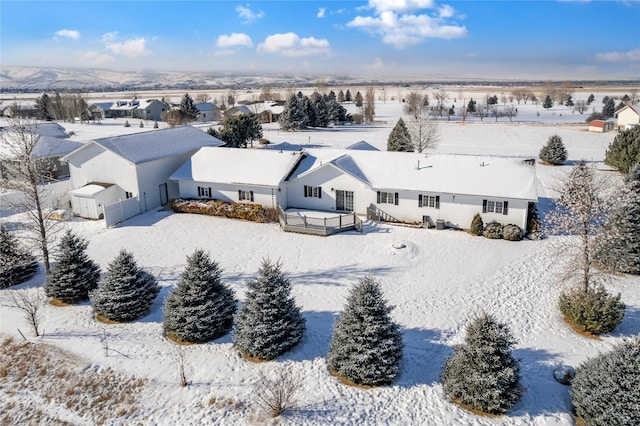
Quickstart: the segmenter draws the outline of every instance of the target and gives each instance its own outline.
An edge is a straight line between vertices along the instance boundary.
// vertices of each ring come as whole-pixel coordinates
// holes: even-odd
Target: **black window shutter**
[[[306,199],[307,195],[307,187],[305,184],[304,189],[304,196]]]
[[[394,204],[397,205],[399,204],[399,193],[396,192],[394,196]]]
[[[238,199],[241,200],[242,200],[242,191],[240,190],[238,190]]]
[[[208,189],[208,197],[211,198],[212,191],[210,186]]]
[[[253,191],[250,191],[250,201],[253,202],[254,200],[254,195]]]
[[[435,197],[435,207],[436,209],[440,209],[440,197],[439,195]]]
[[[486,213],[487,211],[487,200],[485,200],[487,199],[483,200],[482,205],[482,213]]]
[[[505,201],[503,203],[503,215],[507,215],[508,213],[508,203],[509,202]]]
[[[318,198],[321,198],[322,196],[322,188],[320,187],[318,187]]]
[[[379,205],[381,197],[380,191],[377,191],[377,202]]]
[[[418,201],[418,207],[422,207],[423,205],[423,195],[421,194],[419,194]]]

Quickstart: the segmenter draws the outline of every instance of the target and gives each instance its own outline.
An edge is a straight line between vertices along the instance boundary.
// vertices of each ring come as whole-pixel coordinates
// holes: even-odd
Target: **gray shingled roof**
[[[96,139],[92,141],[136,164],[190,152],[205,146],[219,146],[225,144],[222,141],[200,130],[190,126],[183,126],[174,128],[150,131],[126,135]]]
[[[31,158],[35,159],[42,158],[62,157],[84,145],[83,143],[67,139],[44,136],[40,136],[37,143],[31,153]]]
[[[68,134],[66,133],[64,128],[60,125],[56,123],[38,123],[37,126],[37,132],[40,136],[44,136],[56,138],[69,138]]]

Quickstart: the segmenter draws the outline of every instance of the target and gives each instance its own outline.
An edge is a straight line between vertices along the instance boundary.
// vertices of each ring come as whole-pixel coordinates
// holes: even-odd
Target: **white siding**
[[[183,163],[189,159],[194,152],[190,152],[182,155],[177,155],[143,163],[137,165],[137,173],[139,184],[139,193],[132,194],[140,197],[140,211],[146,211],[161,206],[160,189],[160,185],[167,183],[168,199],[176,199],[179,195],[179,190],[178,185],[174,182],[169,180],[169,176],[179,168]]]
[[[137,195],[138,182],[134,165],[116,154],[101,147],[95,144],[91,144],[74,153],[69,160],[71,186],[75,189],[85,186],[86,184],[95,182],[116,184],[126,191]]]
[[[621,127],[631,124],[640,124],[640,117],[637,112],[630,108],[626,108],[619,112],[617,116],[617,125]]]
[[[251,201],[244,200],[240,201],[238,191],[253,191],[253,204],[259,204],[267,208],[275,208],[277,203],[284,208],[283,202],[286,201],[286,191],[281,184],[282,191],[278,191],[278,188],[272,187],[232,184],[215,183],[207,182],[181,181],[179,183],[180,196],[183,198],[207,198],[209,197],[199,197],[198,192],[198,187],[211,188],[211,196],[210,198],[230,202],[235,202],[250,203]]]

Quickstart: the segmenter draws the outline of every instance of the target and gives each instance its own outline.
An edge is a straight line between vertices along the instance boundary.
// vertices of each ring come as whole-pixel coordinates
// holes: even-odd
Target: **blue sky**
[[[327,1],[162,1],[55,1],[1,0],[0,5],[0,65],[99,68],[130,70],[220,71],[258,73],[341,74],[375,76],[397,76],[565,79],[596,78],[640,78],[640,1],[569,1],[479,0],[457,1],[411,0]]]

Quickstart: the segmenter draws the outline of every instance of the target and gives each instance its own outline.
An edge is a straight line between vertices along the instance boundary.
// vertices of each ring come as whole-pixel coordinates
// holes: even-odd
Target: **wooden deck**
[[[361,219],[354,213],[332,216],[325,215],[325,212],[315,212],[311,211],[307,212],[302,211],[290,212],[285,212],[278,205],[278,215],[281,228],[286,232],[294,232],[312,235],[327,236],[341,232],[352,230],[356,230],[361,233],[363,232],[363,224]]]

